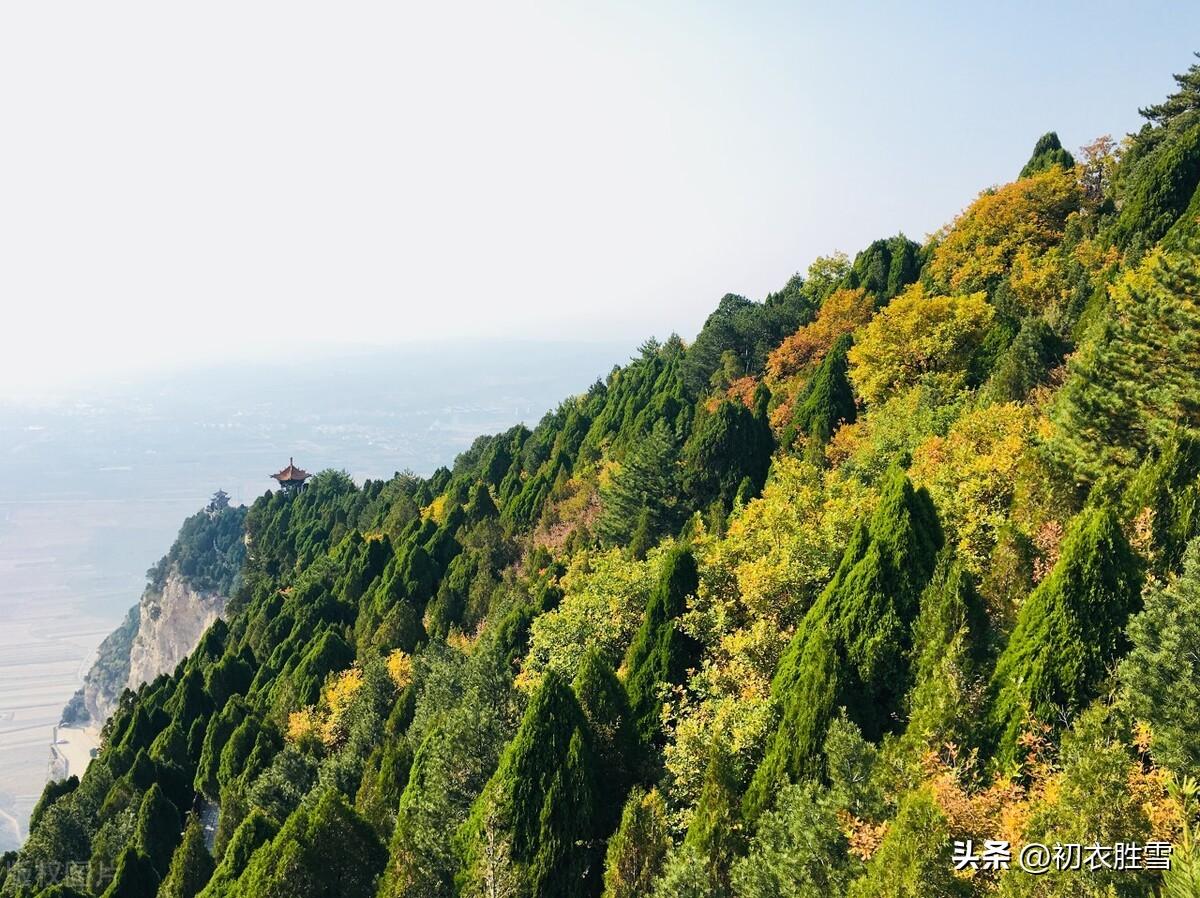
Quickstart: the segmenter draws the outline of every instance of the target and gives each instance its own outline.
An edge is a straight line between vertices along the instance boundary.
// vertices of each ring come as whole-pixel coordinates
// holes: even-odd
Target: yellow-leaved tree
[[[951,388],[964,384],[971,363],[995,314],[982,292],[955,296],[928,296],[920,285],[913,285],[895,299],[858,332],[854,346],[849,351],[850,377],[858,394],[869,403],[876,403],[931,376]]]

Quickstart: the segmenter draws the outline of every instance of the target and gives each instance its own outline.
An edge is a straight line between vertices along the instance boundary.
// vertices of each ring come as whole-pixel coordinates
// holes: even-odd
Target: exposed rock
[[[216,592],[196,590],[173,568],[167,575],[161,591],[147,588],[139,606],[139,626],[130,648],[127,688],[134,689],[163,673],[170,672],[195,648],[206,629],[224,613],[227,597]]]

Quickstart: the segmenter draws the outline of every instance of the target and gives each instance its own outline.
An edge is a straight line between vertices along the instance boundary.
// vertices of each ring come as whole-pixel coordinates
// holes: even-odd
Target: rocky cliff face
[[[148,589],[142,598],[139,608],[139,627],[130,649],[130,664],[126,687],[133,689],[165,672],[170,672],[195,648],[206,629],[224,613],[227,597],[218,593],[195,590],[175,569],[167,575],[162,591]]]
[[[101,725],[113,713],[124,688],[135,689],[165,672],[170,672],[195,648],[206,629],[224,613],[227,597],[219,592],[197,589],[173,568],[163,577],[161,587],[147,586],[138,606],[132,608],[125,622],[101,645],[98,658],[85,680],[83,687],[64,713],[63,722],[68,725],[83,725],[88,719]],[[87,713],[81,714],[78,709],[80,702]]]
[[[125,687],[134,689],[175,668],[195,647],[203,633],[224,611],[227,598],[234,590],[245,553],[243,537],[244,506],[230,506],[227,494],[219,490],[206,507],[185,520],[167,554],[147,572],[147,586],[138,605],[131,609],[123,623],[104,640],[82,687],[63,711],[64,726],[102,725],[111,715]]]

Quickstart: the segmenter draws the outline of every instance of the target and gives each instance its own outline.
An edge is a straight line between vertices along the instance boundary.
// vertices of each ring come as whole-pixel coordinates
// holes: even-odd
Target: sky
[[[690,339],[726,291],[759,299],[824,253],[855,250],[899,230],[919,240],[949,220],[984,187],[1014,178],[1039,135],[1054,128],[1068,147],[1138,128],[1137,107],[1163,98],[1200,45],[1200,5],[1159,3],[913,3],[507,2],[143,2],[0,4],[0,398],[17,399],[136,372],[254,357],[295,356],[327,346],[388,346],[435,339],[639,339],[678,332]]]

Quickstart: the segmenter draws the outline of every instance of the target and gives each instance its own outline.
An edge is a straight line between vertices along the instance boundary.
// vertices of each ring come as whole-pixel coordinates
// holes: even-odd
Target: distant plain
[[[63,707],[80,684],[98,644],[140,596],[147,569],[167,550],[182,519],[200,508],[217,488],[227,490],[234,502],[249,503],[272,486],[267,477],[294,456],[297,464],[312,471],[338,467],[360,481],[408,469],[424,475],[451,461],[479,434],[501,431],[521,421],[532,427],[545,412],[628,358],[633,347],[609,343],[420,344],[404,350],[334,354],[269,367],[228,365],[81,389],[68,400],[35,406],[0,405],[0,852],[17,846],[48,773],[52,732]]]

